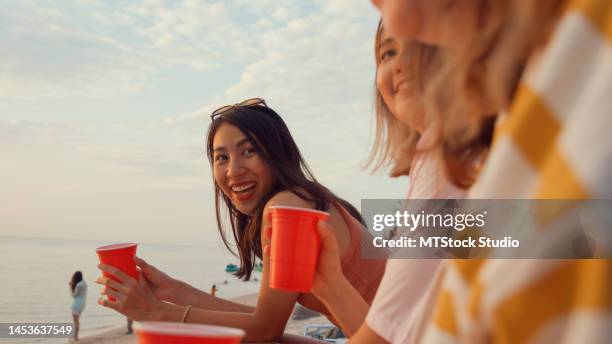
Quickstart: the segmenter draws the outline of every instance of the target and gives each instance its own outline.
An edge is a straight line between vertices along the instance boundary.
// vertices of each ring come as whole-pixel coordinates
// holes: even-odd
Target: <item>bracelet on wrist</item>
[[[186,320],[192,307],[191,305],[188,305],[185,310],[182,317],[181,322],[181,323],[185,323]]]

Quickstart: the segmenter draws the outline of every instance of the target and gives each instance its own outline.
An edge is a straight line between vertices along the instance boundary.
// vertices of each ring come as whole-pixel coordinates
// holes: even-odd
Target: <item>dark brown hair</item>
[[[83,276],[81,271],[76,271],[73,275],[70,283],[71,291],[74,293],[75,288],[78,283],[83,280]]]
[[[225,123],[238,127],[254,148],[257,153],[270,168],[275,180],[273,187],[260,201],[253,216],[241,213],[232,203],[215,182],[215,201],[216,215],[219,231],[224,244],[232,253],[236,254],[228,241],[221,214],[222,203],[224,203],[228,212],[233,237],[236,244],[240,261],[240,268],[235,275],[248,281],[254,268],[256,258],[262,258],[262,252],[260,235],[263,211],[266,204],[273,196],[282,191],[291,191],[299,197],[315,204],[316,209],[325,211],[329,210],[331,205],[343,207],[354,217],[363,223],[361,216],[357,210],[347,202],[337,197],[329,190],[317,182],[302,156],[286,125],[282,119],[275,111],[268,107],[259,105],[252,106],[237,106],[225,112],[214,119],[209,128],[207,139],[207,153],[209,161],[213,166],[213,142],[215,134],[221,125]]]

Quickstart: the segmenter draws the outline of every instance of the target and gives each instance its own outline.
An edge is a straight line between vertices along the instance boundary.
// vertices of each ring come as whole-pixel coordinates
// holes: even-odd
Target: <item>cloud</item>
[[[208,163],[204,158],[198,141],[194,140],[187,144],[171,131],[142,126],[55,123],[27,120],[0,120],[0,152],[5,162],[0,170],[0,179],[4,181],[0,195],[0,225],[8,234],[55,236],[86,239],[98,235],[118,238],[127,235],[145,234],[148,240],[163,242],[191,242],[203,228],[214,228],[213,188]],[[207,240],[217,238],[211,230]]]
[[[204,148],[199,140],[184,141],[183,133],[174,133],[166,129],[157,130],[151,127],[110,125],[69,125],[57,123],[17,120],[6,121],[0,120],[0,150],[7,161],[11,161],[11,169],[5,169],[4,177],[10,180],[20,180],[31,178],[48,181],[61,179],[84,189],[142,190],[203,187],[208,188],[210,177],[210,168],[204,154]],[[54,183],[50,182],[44,189],[52,189]],[[40,178],[39,174],[49,176]]]
[[[231,63],[237,64],[257,58],[261,53],[257,37],[295,15],[297,7],[286,1],[276,5],[269,23],[259,27],[253,18],[265,8],[257,7],[257,3],[241,6],[220,1],[206,2],[185,0],[180,2],[142,1],[121,8],[112,3],[82,1],[41,3],[27,2],[3,2],[0,6],[0,53],[2,60],[0,67],[0,97],[22,99],[85,97],[107,98],[127,94],[150,92],[158,78],[172,69],[201,72],[226,68]]]
[[[151,70],[147,57],[110,37],[83,30],[74,26],[69,15],[55,8],[44,7],[28,2],[3,3],[0,13],[0,22],[4,26],[0,31],[2,61],[0,68],[3,77],[0,81],[0,93],[2,97],[24,99],[52,98],[82,96],[99,97],[146,90],[148,75]]]
[[[343,12],[345,16],[339,16],[334,12],[339,11],[334,4],[331,8],[323,7],[311,15],[292,19],[279,28],[265,32],[258,36],[255,44],[260,47],[264,54],[246,65],[238,82],[227,89],[223,95],[209,101],[199,109],[167,118],[165,123],[176,124],[183,120],[189,123],[200,119],[222,104],[231,103],[256,95],[263,96],[279,107],[292,110],[285,116],[289,118],[311,118],[357,110],[371,114],[371,95],[374,70],[372,54],[373,36],[376,24],[375,17],[368,12],[357,15],[359,7]]]
[[[189,228],[214,227],[211,174],[204,152],[203,135],[212,109],[255,96],[262,96],[284,118],[304,156],[321,182],[356,205],[363,197],[402,197],[398,184],[385,177],[373,178],[359,167],[369,147],[373,121],[372,92],[374,72],[372,48],[377,16],[367,2],[347,0],[328,1],[258,0],[214,1],[138,1],[122,7],[113,2],[75,0],[68,2],[1,2],[0,7],[0,74],[0,99],[3,105],[0,117],[0,151],[10,164],[0,170],[0,179],[10,181],[0,195],[0,204],[12,203],[0,217],[14,222],[1,222],[6,227],[23,228],[28,223],[41,228],[64,227],[74,233],[91,221],[101,227],[120,227],[123,220],[132,227],[149,228],[149,223],[161,223],[170,229],[174,214]],[[176,114],[159,120],[167,112]]]
[[[346,192],[355,201],[373,193],[369,185],[373,185],[371,177],[362,168],[362,163],[370,148],[373,119],[373,80],[374,76],[373,43],[377,19],[369,4],[356,5],[351,1],[335,2],[320,2],[315,10],[305,15],[292,18],[281,26],[260,35],[256,43],[265,54],[245,66],[239,80],[221,95],[211,99],[199,109],[167,118],[163,122],[169,125],[188,128],[205,120],[212,110],[224,104],[235,103],[247,98],[256,96],[265,98],[270,106],[279,112],[286,122],[304,155],[318,177],[330,183],[332,189]]]

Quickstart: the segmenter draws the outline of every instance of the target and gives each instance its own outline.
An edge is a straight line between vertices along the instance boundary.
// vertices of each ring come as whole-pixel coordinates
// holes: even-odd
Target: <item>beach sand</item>
[[[125,334],[126,330],[126,326],[121,326],[123,327],[116,328],[91,336],[80,338],[78,342],[70,341],[70,343],[81,343],[85,344],[94,343],[98,344],[115,343],[119,344],[138,343],[134,334],[129,335]]]
[[[135,334],[126,335],[126,326],[122,326],[98,334],[81,338],[78,342],[71,341],[71,343],[92,344],[137,344],[137,339]],[[305,324],[329,324],[330,322],[323,316],[300,320],[289,319],[284,333],[302,335]],[[258,294],[251,294],[232,299],[232,301],[249,305],[254,306],[256,305]]]

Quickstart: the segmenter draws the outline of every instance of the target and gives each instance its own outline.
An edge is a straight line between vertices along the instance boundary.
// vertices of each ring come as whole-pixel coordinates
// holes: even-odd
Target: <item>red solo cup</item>
[[[122,243],[99,247],[96,250],[101,264],[110,265],[122,271],[128,275],[138,280],[138,273],[133,258],[136,255],[137,243]],[[103,276],[114,280],[119,281],[114,275],[103,271]],[[115,298],[108,296],[109,301],[115,301]]]
[[[134,329],[137,335],[139,344],[166,344],[170,343],[175,344],[239,344],[244,336],[244,331],[240,329],[218,326],[195,324],[191,324],[168,322],[135,322]]]
[[[325,220],[329,219],[329,213],[305,208],[280,206],[272,206],[271,210],[272,220],[272,231],[270,261],[270,287],[288,291],[307,292],[311,289],[320,251],[320,238],[317,228],[319,220]]]

